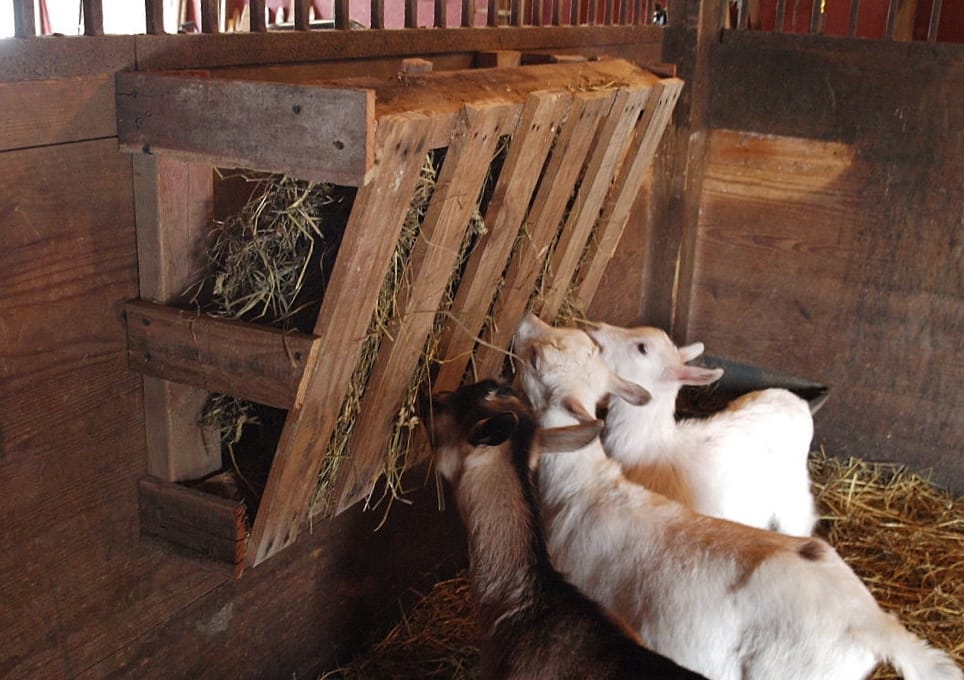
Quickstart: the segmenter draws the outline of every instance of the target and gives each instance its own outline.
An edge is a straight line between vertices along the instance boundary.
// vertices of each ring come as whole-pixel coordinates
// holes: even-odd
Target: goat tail
[[[888,660],[905,680],[964,680],[964,674],[949,654],[932,646],[908,631],[892,616],[882,613],[884,619],[881,633],[873,647],[877,647],[879,658]]]

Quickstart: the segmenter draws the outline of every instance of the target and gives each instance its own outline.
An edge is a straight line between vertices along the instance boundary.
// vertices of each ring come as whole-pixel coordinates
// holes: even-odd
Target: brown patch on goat
[[[821,559],[825,553],[825,545],[822,543],[814,540],[810,540],[798,547],[798,554],[804,559],[810,561],[817,561]]]

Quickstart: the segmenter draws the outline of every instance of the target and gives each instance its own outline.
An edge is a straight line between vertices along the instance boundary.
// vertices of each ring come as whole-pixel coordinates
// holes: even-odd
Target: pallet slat
[[[371,181],[359,189],[343,238],[315,330],[321,341],[316,362],[305,371],[301,388],[305,397],[302,405],[289,411],[249,543],[246,560],[250,566],[256,565],[294,541],[305,519],[322,461],[366,333],[383,279],[396,244],[410,197],[414,189],[436,121],[426,116],[411,114],[393,116],[379,121],[377,160]],[[380,224],[378,234],[371,233],[370,224]]]
[[[312,362],[317,349],[317,337],[238,321],[217,318],[153,303],[137,301],[125,305],[128,334],[128,357],[131,368],[151,376],[198,387],[208,392],[223,393],[281,409],[290,409],[298,404],[298,387],[306,365]]]
[[[657,84],[637,128],[636,137],[628,154],[628,161],[622,168],[598,223],[594,250],[583,266],[585,271],[574,295],[574,304],[581,309],[587,308],[592,301],[601,281],[607,265],[614,254],[629,218],[638,190],[652,161],[684,84],[680,79],[666,79]]]
[[[553,254],[541,304],[537,304],[537,309],[546,320],[554,319],[563,306],[573,277],[576,273],[587,241],[601,209],[618,166],[624,156],[638,117],[651,93],[651,88],[643,90],[620,90],[614,100],[612,112],[595,140],[595,145],[578,195]]]
[[[485,215],[487,233],[483,235],[469,259],[451,311],[459,321],[458,327],[449,326],[440,343],[440,353],[443,361],[434,386],[440,390],[453,390],[461,381],[475,343],[476,334],[480,331],[491,304],[506,261],[517,236],[558,125],[562,122],[571,104],[571,94],[554,92],[532,94],[528,98]]]
[[[251,82],[193,76],[122,72],[117,75],[117,103],[118,135],[121,148],[128,151],[148,150],[224,167],[243,167],[255,170],[284,173],[306,179],[356,186],[364,182],[372,163],[374,104],[372,92],[364,90],[323,88],[275,83]]]
[[[505,356],[501,348],[508,347],[518,322],[522,317],[538,281],[543,264],[589,152],[592,141],[603,117],[611,110],[615,91],[577,94],[572,108],[556,144],[559,153],[553,153],[530,212],[526,220],[528,233],[509,264],[501,291],[493,305],[492,322],[481,336],[485,344],[480,346],[476,353],[476,365],[480,375],[499,375]]]
[[[492,157],[501,134],[511,134],[511,121],[506,120],[509,107],[501,102],[469,108],[465,111],[466,127],[450,144],[435,191],[425,216],[405,280],[409,282],[398,293],[398,306],[403,310],[399,326],[391,330],[373,369],[349,446],[351,457],[342,467],[332,490],[336,514],[370,493],[384,465],[384,450],[392,429],[396,413],[414,372],[457,260],[458,250],[475,207],[475,198],[489,168],[483,160]]]

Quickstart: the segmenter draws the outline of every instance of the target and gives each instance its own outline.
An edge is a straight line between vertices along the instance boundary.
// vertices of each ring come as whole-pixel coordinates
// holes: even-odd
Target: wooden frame
[[[244,562],[253,567],[292,543],[306,520],[316,482],[427,150],[447,146],[446,158],[409,265],[408,282],[398,294],[402,313],[376,359],[349,446],[354,453],[338,470],[331,486],[330,512],[338,513],[370,494],[383,468],[383,450],[457,260],[455,256],[488,167],[478,159],[490,157],[499,139],[513,136],[485,215],[488,233],[476,243],[448,314],[457,320],[442,336],[436,390],[458,385],[490,309],[497,310],[499,332],[489,338],[491,347],[506,346],[534,285],[533,271],[550,255],[547,247],[534,255],[513,249],[524,225],[537,224],[543,242],[559,229],[559,217],[581,171],[576,204],[565,227],[568,260],[582,252],[602,210],[601,244],[585,264],[575,260],[554,271],[552,294],[563,296],[580,274],[578,296],[590,300],[627,218],[627,211],[682,86],[678,79],[662,79],[620,60],[584,61],[514,68],[419,74],[390,79],[361,78],[297,83],[235,82],[204,73],[118,74],[118,134],[123,147],[148,164],[165,163],[176,169],[209,168],[225,163],[359,186],[312,335],[286,334],[240,322],[215,319],[171,307],[170,267],[190,257],[144,268],[142,287],[164,304],[134,302],[127,305],[130,366],[161,385],[169,398],[146,402],[147,421],[159,420],[172,436],[155,440],[155,476],[182,479],[184,469],[218,468],[198,446],[166,451],[179,431],[187,441],[205,439],[191,409],[179,408],[171,392],[217,390],[288,410],[264,494],[246,543]],[[200,211],[171,210],[184,201],[183,193],[172,194],[156,179],[141,184],[139,203],[151,206],[138,225],[143,257],[163,251],[157,244],[180,238],[173,251],[189,253],[205,228]],[[252,123],[308,101],[300,116],[340,110],[312,135],[301,134],[277,156],[273,144],[249,145],[240,152],[223,141],[243,136]],[[319,166],[311,163],[336,139],[353,140],[353,148]],[[524,263],[519,283],[494,294],[502,271]],[[257,111],[245,101],[254,90],[284,101]],[[479,353],[479,361],[494,371],[498,355],[490,348]],[[186,110],[202,131],[184,131]],[[154,486],[148,504],[162,497]]]

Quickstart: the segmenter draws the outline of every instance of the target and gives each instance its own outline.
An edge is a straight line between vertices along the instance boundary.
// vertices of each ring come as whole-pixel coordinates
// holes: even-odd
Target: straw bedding
[[[964,497],[955,497],[930,483],[928,477],[912,473],[900,466],[829,457],[821,451],[811,455],[811,472],[822,519],[817,533],[829,540],[864,581],[883,608],[896,614],[911,631],[950,653],[964,666]],[[389,633],[349,664],[321,675],[322,680],[392,678],[397,680],[420,678],[477,679],[474,615],[467,575],[463,573],[439,583],[419,601]],[[890,667],[880,667],[872,677],[876,680],[891,680],[898,677]]]

